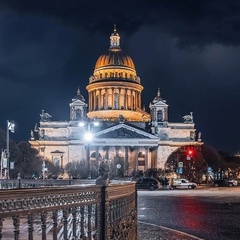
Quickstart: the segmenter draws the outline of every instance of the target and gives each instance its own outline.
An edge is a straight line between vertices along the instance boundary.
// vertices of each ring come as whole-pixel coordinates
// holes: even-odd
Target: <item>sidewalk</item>
[[[169,229],[164,227],[151,224],[147,224],[142,222],[138,222],[138,240],[201,240],[201,239],[188,234],[183,233],[178,231]]]

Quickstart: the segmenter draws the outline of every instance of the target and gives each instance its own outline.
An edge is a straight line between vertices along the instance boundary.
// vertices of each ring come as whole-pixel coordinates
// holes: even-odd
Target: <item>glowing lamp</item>
[[[93,136],[91,132],[87,132],[84,137],[87,142],[88,140],[88,142],[92,140]]]

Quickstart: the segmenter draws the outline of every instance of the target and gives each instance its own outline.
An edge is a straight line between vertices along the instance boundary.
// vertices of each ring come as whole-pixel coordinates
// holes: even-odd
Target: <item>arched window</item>
[[[163,114],[162,110],[158,110],[157,113],[157,120],[158,122],[163,121]]]
[[[76,120],[80,120],[81,118],[81,111],[82,110],[78,109],[76,111]]]
[[[53,159],[53,165],[57,167],[61,166],[60,165],[60,158],[55,156]]]
[[[145,152],[139,152],[138,155],[138,166],[145,166]]]

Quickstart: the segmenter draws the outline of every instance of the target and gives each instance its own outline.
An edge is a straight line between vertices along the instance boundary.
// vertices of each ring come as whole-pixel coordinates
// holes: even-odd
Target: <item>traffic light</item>
[[[194,150],[192,149],[187,149],[186,154],[186,158],[187,160],[191,160],[191,158],[192,158],[194,154]]]
[[[193,150],[191,149],[189,150],[188,150],[187,154],[188,156],[192,156],[193,154]]]

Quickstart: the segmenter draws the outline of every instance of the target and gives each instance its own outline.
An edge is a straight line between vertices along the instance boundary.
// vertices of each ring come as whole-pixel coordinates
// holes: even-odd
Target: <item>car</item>
[[[160,183],[157,179],[149,177],[143,177],[139,179],[136,182],[137,189],[147,189],[151,191],[155,190],[156,189],[160,188]]]
[[[181,178],[175,178],[177,179],[173,179],[171,186],[170,184],[170,189],[175,189],[179,188],[180,189],[184,188],[193,189],[197,187],[197,184],[189,181],[189,180]]]
[[[237,186],[238,183],[237,180],[230,179],[224,178],[223,179],[219,179],[214,181],[214,183],[213,183],[215,187],[230,187]]]

